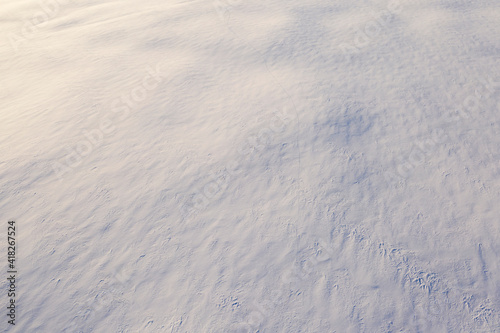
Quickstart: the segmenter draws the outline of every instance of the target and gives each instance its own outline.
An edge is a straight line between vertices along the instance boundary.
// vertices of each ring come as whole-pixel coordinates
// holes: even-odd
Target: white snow
[[[3,0],[0,9],[0,102],[0,223],[16,220],[18,272],[16,326],[7,323],[7,241],[2,241],[2,330],[6,332],[328,332],[500,332],[500,134],[498,113],[500,108],[500,2],[492,0],[251,1],[233,0],[181,1],[137,0]]]

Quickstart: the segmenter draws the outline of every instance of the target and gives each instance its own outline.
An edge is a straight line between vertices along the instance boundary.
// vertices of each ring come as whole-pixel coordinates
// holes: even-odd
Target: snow
[[[0,221],[17,221],[18,282],[16,326],[8,324],[5,314],[0,326],[7,332],[500,332],[500,208],[500,132],[498,120],[500,105],[500,3],[490,0],[253,1],[67,0],[4,0],[0,9],[0,85]]]

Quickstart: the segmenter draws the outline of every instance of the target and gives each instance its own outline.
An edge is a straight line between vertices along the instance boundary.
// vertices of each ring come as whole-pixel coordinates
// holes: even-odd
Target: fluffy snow
[[[498,117],[500,106],[500,2],[493,0],[349,0],[272,1],[212,0],[203,1],[127,0],[3,0],[0,9],[0,104],[0,219],[6,236],[8,220],[17,221],[18,284],[16,326],[7,323],[7,241],[2,241],[3,332],[231,332],[369,332],[500,332],[500,133]]]

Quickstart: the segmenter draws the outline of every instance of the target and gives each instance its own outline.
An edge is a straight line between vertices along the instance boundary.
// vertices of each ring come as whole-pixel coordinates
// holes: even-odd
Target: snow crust
[[[17,221],[19,271],[16,326],[8,325],[5,314],[0,324],[4,332],[319,332],[500,332],[500,135],[498,117],[500,97],[500,3],[492,0],[347,1],[133,0],[3,0],[0,9],[0,104],[0,222]],[[5,240],[2,245],[2,273],[7,271]]]

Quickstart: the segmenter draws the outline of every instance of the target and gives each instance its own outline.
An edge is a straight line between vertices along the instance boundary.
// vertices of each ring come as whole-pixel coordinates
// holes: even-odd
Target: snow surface
[[[2,0],[0,7],[0,101],[0,221],[16,220],[19,270],[16,326],[9,325],[4,314],[0,326],[7,332],[500,332],[500,135],[498,116],[500,97],[500,3],[496,0],[369,0],[253,1],[231,0],[186,1],[144,0]],[[6,272],[7,243],[2,241],[2,272]],[[4,279],[0,302],[6,306],[8,282]]]

